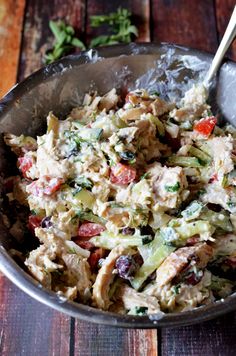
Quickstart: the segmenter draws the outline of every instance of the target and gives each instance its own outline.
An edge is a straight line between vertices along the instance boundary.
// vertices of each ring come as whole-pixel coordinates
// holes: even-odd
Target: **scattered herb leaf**
[[[56,21],[51,21],[53,20],[49,21],[49,26],[55,38],[53,46],[53,48],[45,53],[44,59],[47,64],[51,63],[54,61],[71,52],[73,48],[77,47],[83,50],[87,49],[82,41],[75,37],[75,31],[72,26],[66,25],[65,22],[61,21],[62,20]]]
[[[151,178],[150,177],[150,172],[147,172],[143,174],[140,178],[140,180],[145,179]]]
[[[180,189],[180,184],[179,182],[175,182],[177,183],[171,186],[172,185],[165,185],[165,190],[168,192],[173,192],[171,193],[176,192]]]
[[[92,40],[89,47],[95,47],[105,45],[110,45],[120,43],[129,43],[132,39],[132,35],[138,37],[138,31],[136,26],[132,25],[130,17],[131,17],[131,13],[126,9],[122,8],[118,8],[116,12],[111,13],[107,15],[99,15],[90,17],[91,23],[91,27],[97,28],[105,24],[111,27],[109,29],[112,33],[109,35],[102,35],[97,37]]]

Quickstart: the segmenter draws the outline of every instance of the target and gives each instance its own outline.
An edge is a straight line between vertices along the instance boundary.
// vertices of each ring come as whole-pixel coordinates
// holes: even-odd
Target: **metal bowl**
[[[161,93],[162,97],[178,101],[186,90],[195,82],[201,81],[205,74],[212,59],[212,55],[183,47],[165,44],[158,45],[152,44],[131,44],[104,48],[97,51],[91,50],[80,55],[69,56],[41,69],[13,88],[0,102],[0,112],[1,132],[21,133],[33,135],[41,133],[44,126],[47,113],[52,110],[59,118],[68,113],[70,109],[80,103],[84,93],[93,89],[103,94],[114,87],[121,91],[141,87],[154,89]],[[186,312],[169,314],[160,314],[140,317],[130,316],[125,316],[103,311],[84,305],[68,301],[47,290],[35,280],[16,263],[9,253],[10,248],[15,247],[19,249],[23,248],[23,244],[15,241],[4,226],[0,218],[0,269],[11,281],[28,294],[39,301],[51,307],[74,317],[97,323],[130,328],[149,328],[186,325],[192,324],[207,320],[236,309],[236,295],[232,295],[224,300]],[[213,88],[209,99],[214,111],[220,112],[225,119],[236,125],[236,64],[230,61],[226,61],[221,68],[215,89]],[[1,137],[0,144],[0,165],[1,179],[8,171],[10,164],[2,138]]]

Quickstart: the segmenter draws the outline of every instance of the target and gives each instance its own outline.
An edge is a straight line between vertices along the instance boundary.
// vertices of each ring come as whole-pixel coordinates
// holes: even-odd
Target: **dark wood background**
[[[223,34],[236,1],[233,0],[110,0],[0,0],[0,98],[17,81],[21,80],[37,69],[42,66],[42,55],[48,42],[52,40],[48,24],[49,19],[63,18],[77,29],[81,39],[87,43],[94,36],[99,34],[99,30],[92,29],[89,25],[89,15],[108,13],[116,9],[120,6],[130,9],[133,14],[133,19],[139,30],[139,36],[137,41],[159,41],[171,42],[213,52],[215,51]],[[76,320],[53,310],[35,301],[23,293],[4,277],[0,274],[0,356],[35,356],[96,355],[115,356],[122,355],[147,356],[164,355],[221,356],[236,355],[236,317],[235,313],[196,326],[173,329],[153,330],[127,330],[101,326]],[[234,44],[227,55],[236,61],[236,44]]]

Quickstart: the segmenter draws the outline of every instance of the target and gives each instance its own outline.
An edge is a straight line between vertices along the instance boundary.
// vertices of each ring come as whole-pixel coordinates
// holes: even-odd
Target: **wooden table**
[[[89,25],[89,15],[112,12],[119,6],[129,8],[133,13],[135,23],[139,29],[139,37],[136,41],[162,41],[176,43],[208,51],[214,52],[224,31],[236,0],[132,0],[23,0],[0,0],[0,66],[1,70],[0,91],[0,97],[15,83],[42,66],[42,56],[46,43],[52,39],[48,25],[49,19],[63,18],[77,29],[83,41],[87,42],[100,32],[92,29]],[[76,320],[53,310],[35,301],[22,292],[4,277],[0,275],[0,356],[31,356],[100,355],[117,355],[146,356],[165,355],[224,356],[236,354],[236,314],[232,313],[221,318],[192,327],[183,327],[175,329],[153,330],[127,330],[101,326]],[[236,61],[236,42],[227,55]]]

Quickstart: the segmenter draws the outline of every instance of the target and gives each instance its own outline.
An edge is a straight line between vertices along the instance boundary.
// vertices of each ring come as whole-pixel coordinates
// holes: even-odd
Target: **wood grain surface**
[[[48,25],[49,20],[62,18],[75,27],[79,37],[88,44],[92,37],[99,35],[103,30],[91,28],[89,19],[91,15],[107,13],[114,11],[120,6],[130,9],[133,15],[133,20],[140,31],[138,41],[166,41],[214,52],[224,31],[234,5],[235,0],[142,0],[49,0],[27,0],[25,10],[25,22],[24,13],[25,0],[0,0],[0,67],[2,72],[0,84],[0,95],[16,81],[17,72],[19,81],[43,65],[42,60],[44,50],[52,45],[52,37]],[[98,355],[111,356],[127,355],[134,356],[180,355],[192,356],[235,355],[236,351],[236,314],[231,314],[215,320],[195,326],[174,329],[152,330],[130,330],[113,328],[80,321],[61,314],[33,300],[22,292],[4,277],[0,275],[0,355],[7,356],[64,356],[69,355],[94,356]],[[236,59],[236,45],[234,44],[229,53],[232,58]],[[21,30],[24,22],[24,30],[21,38]]]
[[[214,5],[213,0],[203,0],[205,1],[193,0],[189,1],[181,0],[176,1],[174,0],[157,0],[152,2],[152,18],[153,36],[151,40],[169,42],[213,52],[214,52],[217,47],[217,40],[215,16]]]
[[[18,64],[19,57],[20,53],[21,39],[21,34],[24,16],[25,0],[0,0],[0,66],[1,70],[0,89],[0,98],[15,84],[17,76]]]
[[[216,9],[217,29],[219,40],[221,40],[226,28],[232,13],[235,5],[236,5],[236,1],[234,0],[223,0],[225,1],[220,0],[216,0],[215,9]],[[236,42],[235,40],[227,54],[228,57],[236,61]]]
[[[70,318],[34,300],[21,291],[9,281],[1,275],[0,278],[0,356],[19,356],[23,355],[32,356],[53,356],[51,355],[62,356],[69,355],[70,345]]]

